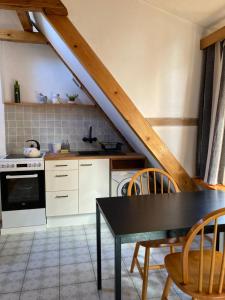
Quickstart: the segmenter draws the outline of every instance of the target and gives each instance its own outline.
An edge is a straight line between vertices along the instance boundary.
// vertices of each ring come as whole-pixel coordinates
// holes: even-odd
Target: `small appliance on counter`
[[[35,158],[40,157],[41,153],[40,152],[40,143],[38,141],[34,140],[30,139],[32,140],[28,140],[25,142],[33,142],[35,143],[31,143],[29,147],[25,147],[24,150],[24,156],[30,158]]]
[[[12,154],[0,159],[0,168],[1,190],[2,214],[2,229],[15,228],[29,226],[38,226],[46,224],[45,201],[45,187],[44,164],[44,155],[40,153],[38,158],[27,157],[21,154]]]

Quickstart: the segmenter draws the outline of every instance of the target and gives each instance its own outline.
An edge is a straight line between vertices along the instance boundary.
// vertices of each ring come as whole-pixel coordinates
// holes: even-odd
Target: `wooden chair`
[[[154,168],[148,168],[142,170],[138,172],[132,177],[128,187],[128,196],[140,194],[142,195],[147,194],[154,194],[161,193],[161,194],[173,192],[179,192],[179,188],[171,176],[163,170]],[[166,247],[170,247],[170,252],[173,253],[174,251],[174,246],[180,246],[184,243],[182,238],[172,238],[170,239],[157,240],[138,242],[136,243],[132,262],[130,270],[131,274],[133,271],[136,264],[140,275],[143,280],[142,293],[142,300],[145,300],[147,295],[148,279],[148,270],[155,270],[165,268],[164,264],[158,265],[149,265],[150,255],[150,248]],[[138,259],[138,254],[140,246],[145,247],[145,252],[144,265],[142,268]],[[136,183],[138,180],[140,187],[140,192]]]
[[[223,248],[223,253],[216,251],[216,246],[218,234],[218,219],[223,216],[225,216],[225,207],[209,214],[202,219],[195,225],[191,229],[186,237],[186,241],[183,247],[183,252],[170,254],[165,257],[165,265],[168,272],[168,276],[162,297],[163,300],[167,299],[172,282],[173,282],[185,293],[189,295],[194,299],[205,299],[209,300],[216,299],[225,299],[225,285],[224,281],[225,269],[225,252]],[[214,226],[213,242],[210,249],[204,249],[204,236],[205,226],[209,225]],[[189,250],[197,234],[200,234],[200,243],[199,250]]]

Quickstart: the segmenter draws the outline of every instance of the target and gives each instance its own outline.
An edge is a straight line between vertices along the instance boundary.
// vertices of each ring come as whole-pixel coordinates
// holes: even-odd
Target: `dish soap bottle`
[[[17,80],[16,80],[14,84],[14,97],[15,103],[20,103],[20,86]]]

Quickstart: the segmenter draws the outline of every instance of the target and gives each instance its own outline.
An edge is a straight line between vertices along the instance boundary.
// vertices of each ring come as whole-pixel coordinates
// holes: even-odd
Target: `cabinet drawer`
[[[45,168],[47,171],[66,170],[77,170],[78,168],[78,160],[55,160],[51,161],[45,161]]]
[[[46,191],[50,192],[53,191],[61,191],[74,190],[78,189],[78,170],[75,170],[71,171],[45,171],[45,175]]]
[[[46,192],[46,215],[49,216],[58,216],[73,215],[78,213],[78,191],[65,191],[61,192]]]

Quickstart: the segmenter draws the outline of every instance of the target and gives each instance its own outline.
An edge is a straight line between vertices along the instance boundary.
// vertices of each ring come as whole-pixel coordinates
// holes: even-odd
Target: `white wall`
[[[197,117],[198,113],[199,94],[201,67],[201,52],[199,48],[199,41],[202,34],[202,28],[196,25],[154,7],[141,0],[63,0],[69,12],[69,17],[74,24],[106,66],[131,98],[145,117]],[[161,127],[156,129],[161,137],[188,172],[194,176],[195,164],[196,140],[196,127]]]
[[[5,134],[5,128],[4,111],[3,99],[2,82],[2,69],[0,68],[0,158],[2,155],[4,156],[6,152]],[[1,55],[2,51],[2,45],[0,42],[0,66],[2,65]]]
[[[29,44],[6,42],[0,42],[1,50],[0,54],[3,92],[4,101],[13,101],[14,97],[13,88],[14,81],[18,80],[20,84],[21,94],[21,101],[30,102],[38,102],[38,95],[40,92],[51,98],[55,94],[59,93],[64,98],[66,98],[66,94],[72,94],[76,93],[79,94],[80,102],[85,103],[90,102],[87,96],[76,86],[72,80],[72,75],[50,47],[47,45]],[[0,28],[7,28],[20,29],[21,26],[15,12],[9,11],[0,11]]]

